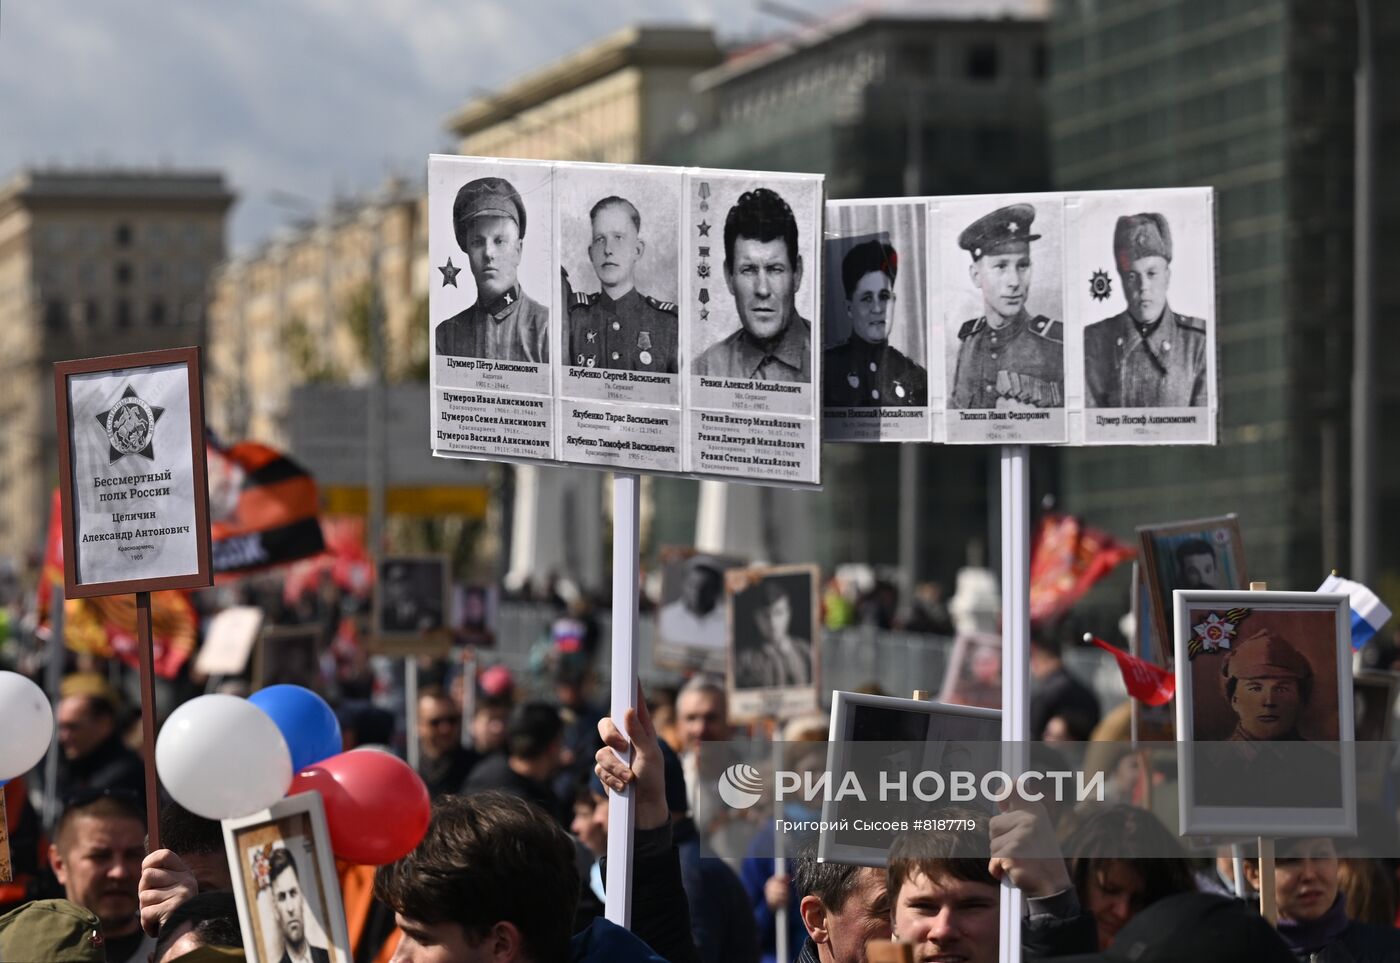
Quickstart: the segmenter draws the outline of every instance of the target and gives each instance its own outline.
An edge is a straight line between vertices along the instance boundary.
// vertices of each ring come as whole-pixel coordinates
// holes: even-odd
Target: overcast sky
[[[233,248],[246,248],[298,213],[271,202],[270,193],[281,190],[322,206],[331,196],[373,188],[392,170],[421,180],[427,152],[451,148],[442,121],[475,88],[494,89],[622,26],[640,22],[717,23],[724,38],[782,29],[784,22],[759,11],[753,0],[0,0],[0,179],[24,165],[170,167],[220,169],[240,197],[230,220]],[[834,0],[796,0],[792,6],[831,8]]]

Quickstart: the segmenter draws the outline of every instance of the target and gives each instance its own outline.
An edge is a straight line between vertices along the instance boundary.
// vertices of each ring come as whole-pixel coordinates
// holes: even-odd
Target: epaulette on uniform
[[[957,335],[959,340],[965,340],[975,334],[985,320],[984,318],[974,318],[964,323],[960,328]]]
[[[1202,334],[1206,334],[1206,325],[1203,319],[1177,314],[1175,316],[1178,326]]]
[[[569,309],[591,306],[599,298],[599,293],[574,292]]]
[[[1032,333],[1054,343],[1062,343],[1062,323],[1058,321],[1052,321],[1044,316],[1037,315],[1029,324],[1029,328]]]
[[[654,308],[667,313],[674,314],[678,314],[678,305],[674,302],[660,300],[648,295],[643,295],[644,300]]]

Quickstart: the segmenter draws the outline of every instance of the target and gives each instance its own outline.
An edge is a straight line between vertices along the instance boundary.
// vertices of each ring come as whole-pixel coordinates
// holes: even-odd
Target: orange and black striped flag
[[[306,470],[278,450],[257,442],[243,441],[224,448],[210,432],[207,445],[210,498],[211,550],[216,575],[244,573],[316,555],[326,550],[318,517],[319,499],[315,481]]]

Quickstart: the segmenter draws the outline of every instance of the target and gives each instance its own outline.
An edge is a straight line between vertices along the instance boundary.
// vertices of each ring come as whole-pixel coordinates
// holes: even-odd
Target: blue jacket
[[[570,948],[569,963],[668,963],[665,959],[655,953],[647,944],[627,930],[599,916],[587,928],[573,937]]]

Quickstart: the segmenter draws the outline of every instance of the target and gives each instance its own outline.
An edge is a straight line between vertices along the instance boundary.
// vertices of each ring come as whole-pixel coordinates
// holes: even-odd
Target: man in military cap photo
[[[647,248],[641,236],[641,215],[629,200],[615,195],[601,199],[590,209],[589,257],[602,289],[595,293],[574,292],[565,275],[567,364],[621,370],[677,373],[678,328],[676,303],[640,293],[635,286],[635,271]]]
[[[1026,308],[1032,277],[1031,243],[1042,236],[1030,232],[1037,212],[1031,204],[1013,204],[987,214],[960,232],[957,244],[971,255],[970,278],[982,295],[984,314],[963,323],[957,333],[959,348],[948,406],[955,409],[1063,407],[1064,401],[1063,339],[1061,322],[1041,315],[1031,316]]]
[[[476,285],[476,303],[435,326],[435,347],[437,355],[485,358],[492,360],[548,363],[548,309],[525,294],[518,280],[527,220],[525,207],[517,190],[505,179],[493,176],[470,181],[457,192],[453,207],[453,225],[458,245],[466,254]]]
[[[762,187],[743,193],[727,214],[724,230],[725,255],[724,272],[726,286],[734,298],[742,327],[700,354],[691,368],[694,375],[736,379],[811,383],[811,323],[796,312],[795,295],[803,280],[803,262],[798,250],[798,227],[790,205],[773,190]]]
[[[1300,715],[1310,698],[1314,673],[1307,659],[1283,637],[1268,630],[1261,630],[1238,643],[1222,662],[1221,673],[1226,697],[1237,719],[1230,741],[1294,741],[1302,739],[1297,727]]]
[[[927,402],[927,374],[925,369],[888,343],[896,303],[894,289],[899,260],[895,248],[885,241],[873,239],[854,245],[842,259],[842,280],[846,298],[846,312],[851,321],[851,333],[846,341],[823,352],[823,404],[829,407],[922,406]]]
[[[1171,279],[1172,239],[1167,218],[1158,212],[1119,216],[1114,233],[1114,256],[1127,306],[1126,311],[1092,324],[1085,329],[1086,404],[1090,407],[1191,407],[1207,405],[1206,358],[1208,343],[1204,320],[1180,314],[1170,308],[1167,295]]]

